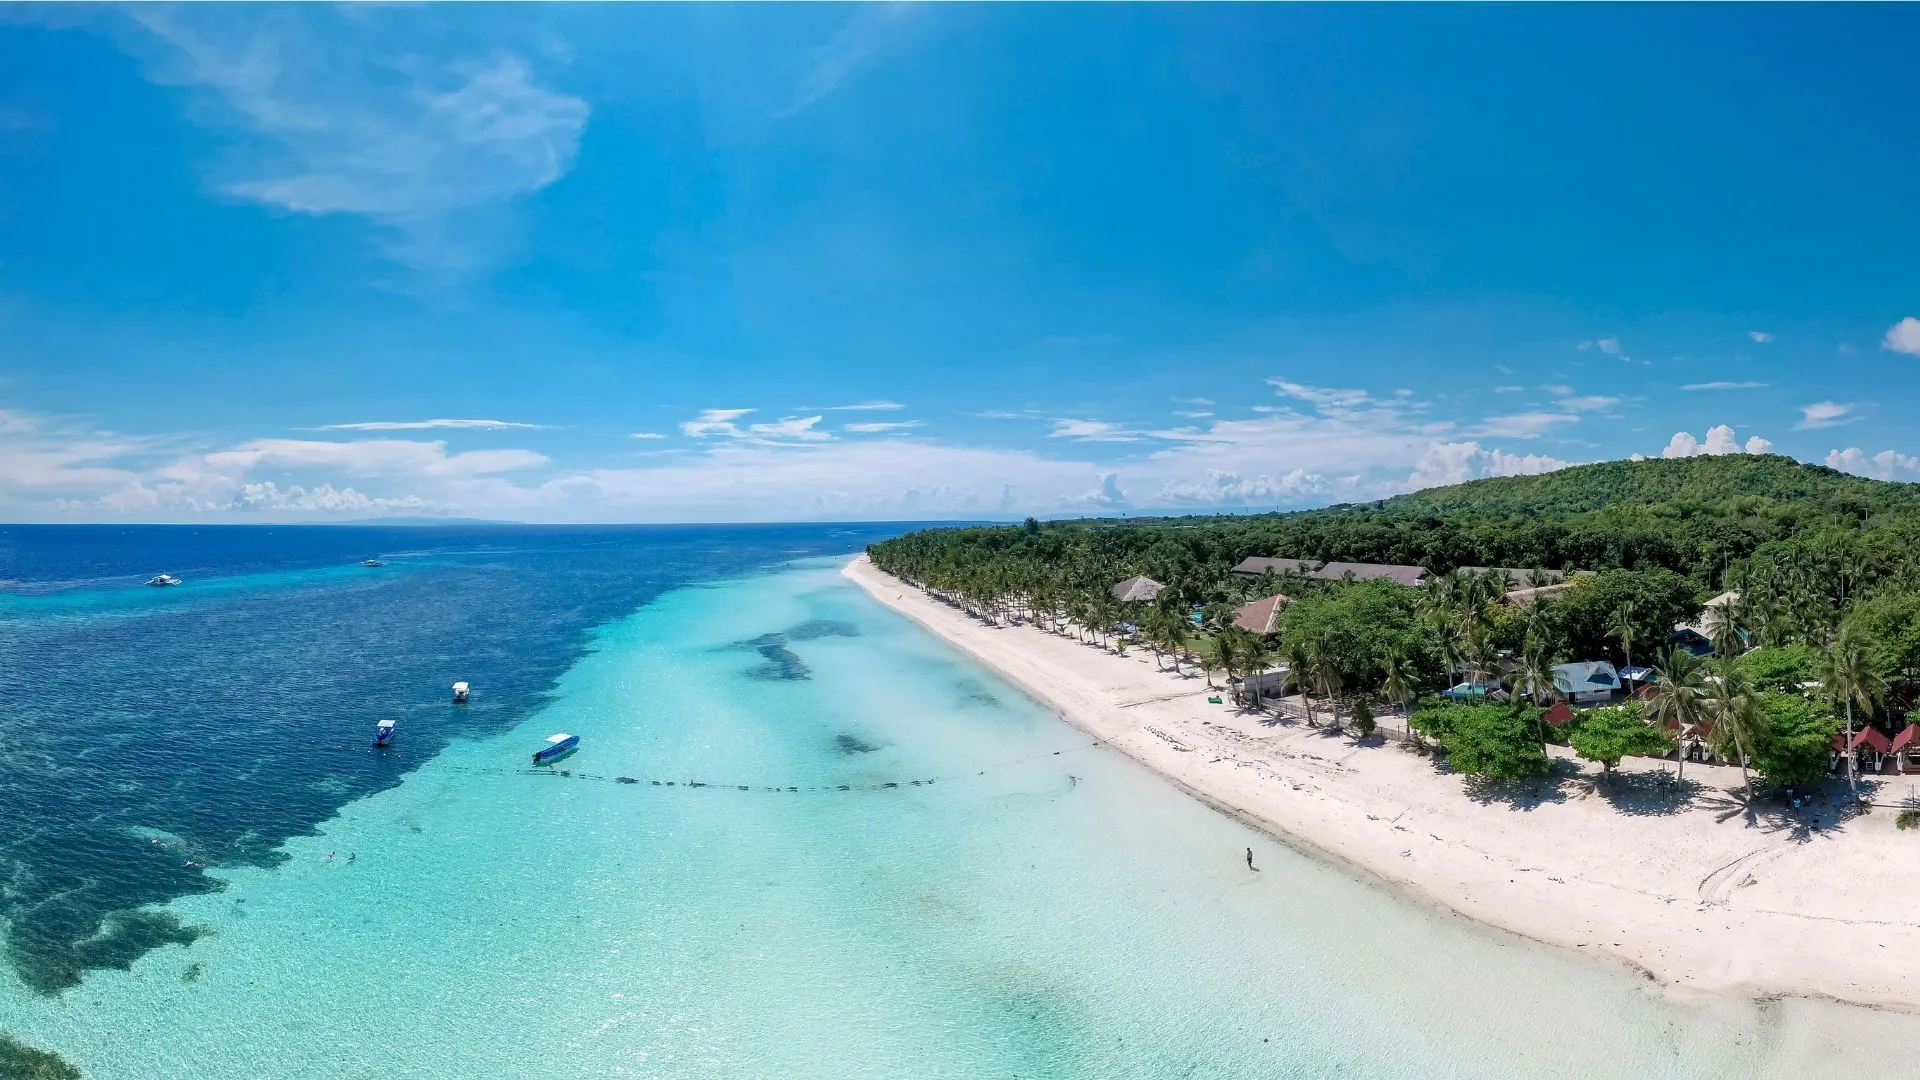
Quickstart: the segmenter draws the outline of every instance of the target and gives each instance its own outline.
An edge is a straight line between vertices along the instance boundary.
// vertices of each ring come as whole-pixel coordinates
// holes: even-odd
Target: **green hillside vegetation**
[[[1507,681],[1530,682],[1540,701],[1551,693],[1545,669],[1567,660],[1664,662],[1674,625],[1703,618],[1703,602],[1726,589],[1739,591],[1737,603],[1704,615],[1722,654],[1749,653],[1738,681],[1769,693],[1810,694],[1823,702],[1813,719],[1793,714],[1794,746],[1811,746],[1815,729],[1847,711],[1890,727],[1911,707],[1920,679],[1920,486],[1875,481],[1777,456],[1732,456],[1609,462],[1535,476],[1486,479],[1372,502],[1290,513],[1086,520],[921,530],[870,547],[875,565],[991,618],[1026,617],[1107,640],[1130,626],[1155,651],[1204,660],[1233,679],[1285,660],[1303,685],[1324,697],[1337,724],[1341,702],[1369,698],[1402,701],[1519,664]],[[1423,587],[1285,577],[1237,578],[1230,568],[1250,556],[1418,565],[1436,573]],[[1235,606],[1277,592],[1290,596],[1276,638],[1263,641],[1230,626]],[[1531,606],[1503,604],[1500,597],[1535,569],[1584,572],[1573,587]],[[1169,586],[1149,613],[1111,599],[1110,586],[1138,573]],[[1833,672],[1837,643],[1859,655],[1851,674]],[[1519,581],[1458,571],[1477,566],[1517,568]],[[1774,747],[1757,729],[1747,757]],[[1790,771],[1806,772],[1804,752]]]

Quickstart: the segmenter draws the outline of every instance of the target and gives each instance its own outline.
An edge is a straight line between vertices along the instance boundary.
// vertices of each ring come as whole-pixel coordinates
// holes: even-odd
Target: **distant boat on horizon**
[[[360,566],[364,567],[375,568],[382,567],[387,564],[377,558],[369,558],[360,562]]]
[[[183,583],[182,580],[167,573],[161,573],[146,581],[145,585],[156,587],[177,586]]]

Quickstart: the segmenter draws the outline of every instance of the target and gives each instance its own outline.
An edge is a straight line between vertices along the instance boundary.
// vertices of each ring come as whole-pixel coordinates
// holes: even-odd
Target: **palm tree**
[[[1719,681],[1711,687],[1710,696],[1712,700],[1717,735],[1731,742],[1740,761],[1746,801],[1751,805],[1752,791],[1747,761],[1756,731],[1762,722],[1761,705],[1749,678],[1728,657],[1721,660],[1718,666]]]
[[[1871,664],[1867,636],[1847,623],[1822,655],[1822,684],[1829,699],[1844,706],[1846,721],[1844,741],[1850,787],[1856,783],[1853,745],[1853,708],[1856,703],[1869,715],[1885,689],[1883,680]]]
[[[1289,665],[1289,679],[1299,693],[1306,711],[1309,726],[1316,726],[1310,690],[1309,681],[1313,660],[1313,653],[1305,640],[1296,637],[1286,641],[1283,650]]]
[[[1684,736],[1686,729],[1700,723],[1708,714],[1709,704],[1704,668],[1700,661],[1684,650],[1676,648],[1671,652],[1667,661],[1656,668],[1658,675],[1652,703],[1655,720],[1675,727],[1677,741]],[[1684,778],[1685,745],[1679,742],[1679,778]]]
[[[1639,634],[1639,628],[1634,621],[1635,609],[1633,604],[1629,601],[1616,611],[1607,631],[1609,636],[1615,637],[1620,640],[1628,667],[1632,667],[1632,645]]]
[[[1706,620],[1707,635],[1712,643],[1715,655],[1731,661],[1742,649],[1743,637],[1731,604],[1722,604],[1711,609]]]
[[[1410,704],[1415,695],[1410,664],[1402,650],[1396,646],[1388,649],[1381,659],[1383,674],[1382,692],[1387,697],[1401,706],[1404,713],[1410,715]]]
[[[1224,666],[1218,635],[1197,635],[1192,651],[1196,661],[1205,675],[1207,688],[1214,689],[1212,674]]]
[[[1338,696],[1343,682],[1339,662],[1333,651],[1316,642],[1309,646],[1309,669],[1315,685],[1328,697],[1332,715],[1332,726],[1336,731],[1341,727]]]

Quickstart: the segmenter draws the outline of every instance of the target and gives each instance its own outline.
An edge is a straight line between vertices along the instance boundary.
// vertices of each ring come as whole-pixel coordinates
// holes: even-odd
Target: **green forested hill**
[[[1864,509],[1920,509],[1920,485],[1890,483],[1856,476],[1778,455],[1753,456],[1741,454],[1668,460],[1616,461],[1574,467],[1543,475],[1490,478],[1398,496],[1377,505],[1401,513],[1581,513],[1628,505],[1743,506],[1752,509],[1768,502],[1854,514]]]

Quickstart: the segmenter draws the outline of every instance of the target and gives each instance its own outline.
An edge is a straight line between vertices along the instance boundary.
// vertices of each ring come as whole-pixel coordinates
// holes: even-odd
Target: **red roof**
[[[1851,744],[1852,748],[1857,749],[1863,744],[1882,754],[1893,752],[1891,744],[1887,737],[1875,728],[1869,726],[1854,735]]]
[[[1572,720],[1574,716],[1573,711],[1567,703],[1563,701],[1556,703],[1546,711],[1542,718],[1549,725],[1559,727],[1564,725]]]
[[[1920,725],[1910,723],[1893,738],[1891,745],[1891,752],[1898,752],[1907,748],[1920,738]]]

